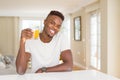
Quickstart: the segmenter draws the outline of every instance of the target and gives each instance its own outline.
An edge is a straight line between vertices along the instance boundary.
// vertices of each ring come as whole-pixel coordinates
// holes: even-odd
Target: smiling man
[[[37,40],[31,39],[33,35],[33,33],[31,29],[26,29],[22,30],[21,34],[20,43],[20,47],[18,53],[18,55],[16,61],[16,69],[18,74],[24,74],[26,71],[28,62],[31,57],[32,67],[32,72],[38,73],[47,72],[53,72],[66,71],[70,71],[72,70],[73,62],[72,55],[70,47],[70,43],[69,42],[66,34],[62,31],[60,31],[61,26],[63,21],[64,21],[64,17],[62,13],[58,11],[52,11],[48,14],[47,18],[44,21],[44,27],[43,31],[39,34],[39,38]],[[63,61],[63,63],[59,64],[60,57]]]

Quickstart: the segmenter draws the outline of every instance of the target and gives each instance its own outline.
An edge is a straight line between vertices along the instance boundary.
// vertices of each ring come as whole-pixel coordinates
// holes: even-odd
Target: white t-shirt
[[[61,51],[63,51],[69,49],[70,49],[70,44],[68,38],[68,36],[63,32],[59,32],[58,34],[54,36],[52,40],[48,43],[45,43],[40,40],[41,39],[33,40],[35,39],[27,40],[25,46],[25,51],[31,53],[32,70],[32,72],[34,72],[38,70],[39,68],[44,67],[51,67],[59,64],[59,62]]]

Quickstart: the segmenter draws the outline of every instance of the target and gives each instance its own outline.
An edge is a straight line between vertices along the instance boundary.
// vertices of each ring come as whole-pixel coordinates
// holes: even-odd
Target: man
[[[71,52],[69,43],[67,37],[64,33],[64,32],[59,31],[61,27],[62,23],[64,19],[64,18],[63,14],[58,11],[51,11],[48,15],[44,22],[44,27],[43,31],[39,34],[39,39],[35,40],[31,39],[33,35],[33,33],[31,29],[26,29],[22,30],[21,34],[20,43],[20,47],[18,53],[18,55],[16,61],[16,65],[17,73],[19,74],[23,74],[25,73],[27,68],[27,64],[30,58],[31,58],[32,66],[32,72],[39,73],[46,72],[50,72],[67,71],[71,71],[72,69],[73,63],[72,58],[72,54]],[[63,61],[62,65],[61,63],[60,65],[59,62],[60,57]]]

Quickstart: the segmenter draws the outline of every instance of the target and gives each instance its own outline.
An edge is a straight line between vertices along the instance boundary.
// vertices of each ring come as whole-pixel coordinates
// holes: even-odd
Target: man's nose
[[[61,30],[56,26],[54,26],[54,29],[58,31]]]

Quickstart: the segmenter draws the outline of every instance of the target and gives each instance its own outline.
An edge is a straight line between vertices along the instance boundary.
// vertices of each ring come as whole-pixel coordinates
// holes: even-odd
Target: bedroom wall
[[[89,62],[89,54],[88,56],[89,52],[87,50],[87,45],[88,47],[87,43],[87,39],[90,39],[87,37],[88,25],[90,24],[87,24],[87,19],[86,21],[87,15],[88,13],[95,10],[99,8],[98,5],[99,7],[99,2],[95,2],[93,3],[88,5],[82,8],[78,11],[76,11],[76,12],[71,14],[71,42],[72,50],[73,54],[74,64],[81,67],[82,68],[87,69],[89,65],[88,66]],[[74,22],[73,21],[75,17],[78,17],[76,16],[81,16],[81,23],[82,35],[81,36],[82,40],[80,41],[75,41],[74,38]]]
[[[5,17],[1,16],[0,19],[0,53],[4,55],[14,55],[15,56],[18,49],[18,25],[19,27],[18,21],[18,17]]]
[[[114,75],[120,78],[120,61],[119,63],[120,59],[119,57],[120,55],[120,48],[119,50],[120,46],[120,36],[119,38],[120,30],[120,9],[119,4],[120,6],[120,0],[109,0],[108,3],[108,7],[107,5],[108,9],[108,18],[107,16],[108,22],[108,73],[112,75]]]
[[[120,6],[120,0],[100,0],[101,6],[101,12],[102,18],[101,16],[102,23],[101,21],[102,31],[102,71],[107,73],[111,75],[113,75],[120,78],[120,61],[119,63],[120,59],[119,57],[120,55],[120,36],[119,38],[120,31],[120,8],[119,10]]]
[[[70,21],[71,25],[71,47],[73,54],[73,56],[74,64],[81,67],[85,68],[85,64],[86,66],[85,61],[85,55],[84,44],[85,34],[84,30],[85,32],[84,27],[83,21],[84,23],[84,17],[83,19],[84,15],[84,9],[82,9],[72,14],[71,15],[71,23]],[[79,16],[80,16],[81,16],[81,25],[82,23],[81,28],[82,33],[81,31],[82,34],[81,35],[81,41],[75,41],[74,38],[74,18]]]
[[[120,30],[120,0],[99,0],[100,3],[98,4],[101,12],[101,69],[102,67],[101,71],[109,74],[120,78],[120,60],[119,55],[120,57],[120,36],[119,38]],[[94,9],[95,8],[94,4],[92,4],[87,6],[86,6],[78,11],[72,14],[71,15],[71,37],[72,49],[73,53],[74,63],[80,66],[82,65],[82,67],[87,67],[87,53],[86,55],[87,48],[85,46],[88,44],[85,44],[87,38],[85,38],[85,35],[88,35],[84,32],[87,30],[85,23],[87,20],[84,19],[87,17],[86,12],[90,12],[89,11]],[[74,37],[73,35],[74,31],[73,18],[77,16],[82,16],[82,41],[74,41]]]

